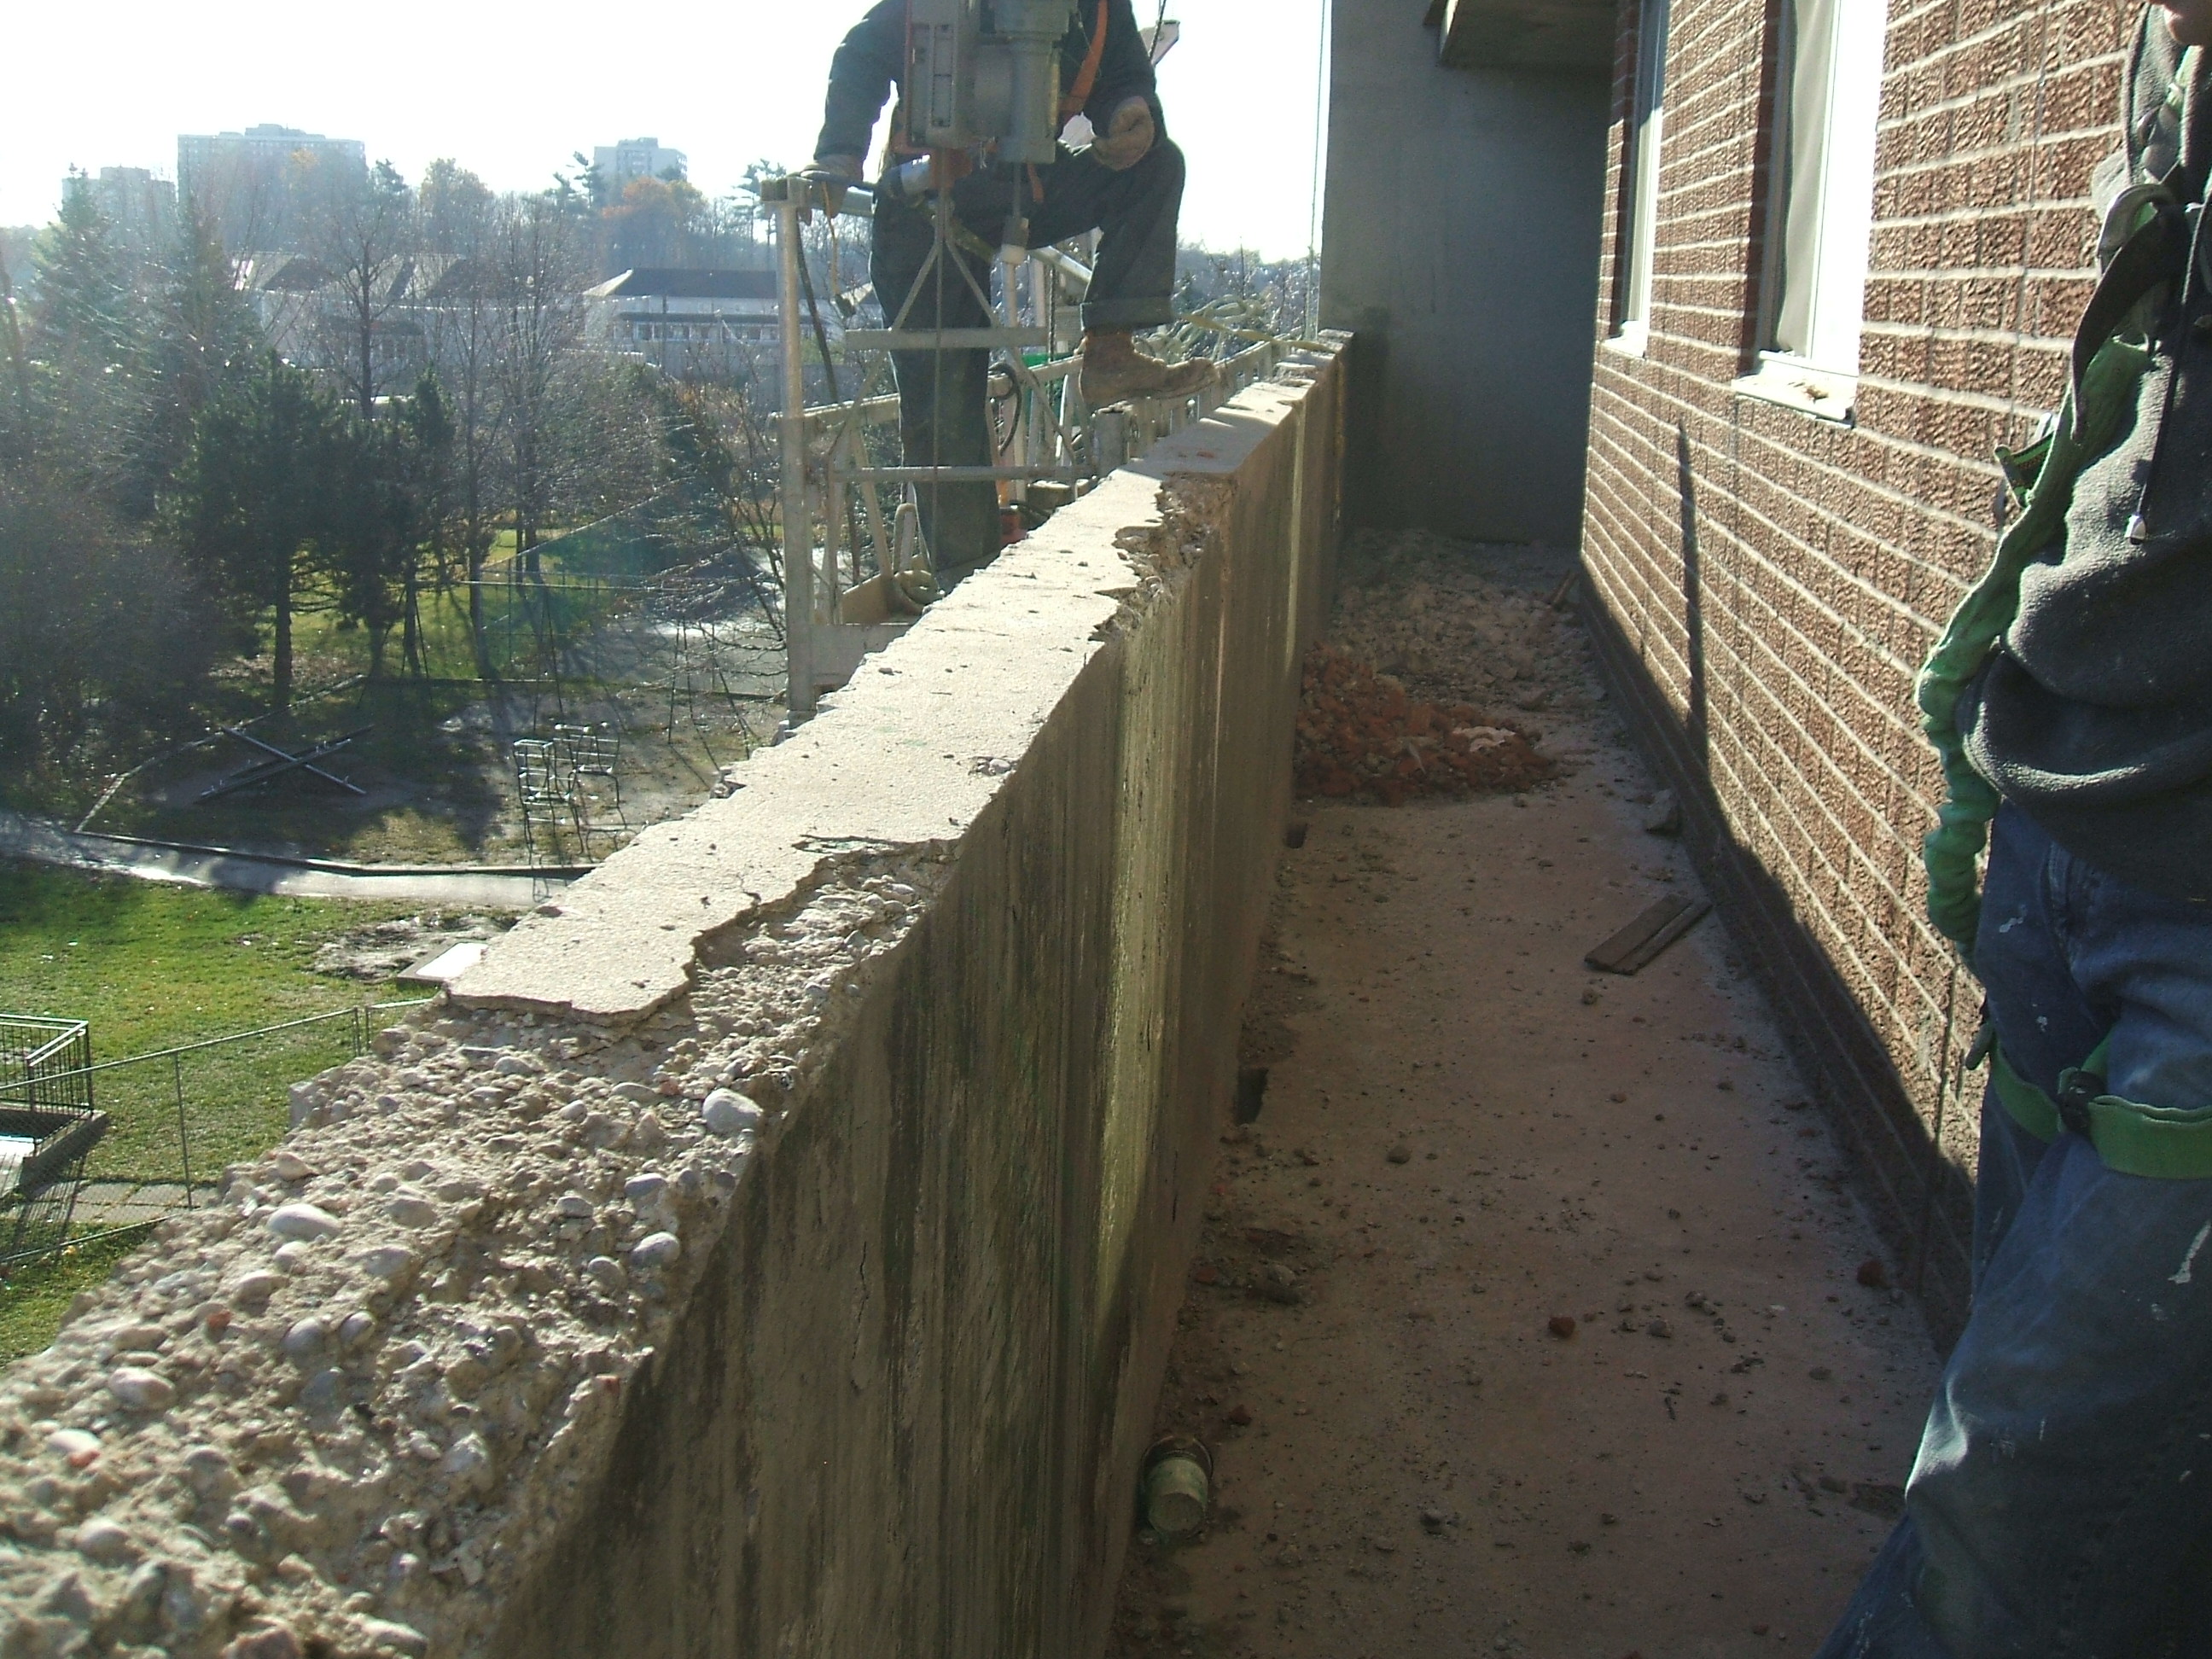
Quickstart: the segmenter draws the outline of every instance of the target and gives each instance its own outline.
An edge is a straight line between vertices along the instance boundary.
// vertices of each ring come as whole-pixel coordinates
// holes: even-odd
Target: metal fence
[[[361,1054],[390,1015],[422,1006],[423,1000],[363,1005],[95,1064],[82,1025],[69,1064],[28,1075],[0,1048],[1,1136],[10,1116],[59,1091],[100,1122],[100,1130],[79,1153],[82,1167],[57,1175],[37,1194],[58,1212],[28,1228],[0,1208],[0,1272],[87,1239],[208,1205],[216,1196],[223,1167],[261,1154],[289,1129],[289,1085]],[[36,1023],[0,1019],[0,1030]]]
[[[104,1134],[107,1121],[94,1103],[88,1027],[86,1023],[27,1016],[0,1017],[0,1262],[60,1247],[71,1225],[73,1204],[87,1154]]]
[[[735,625],[754,654],[781,663],[781,643],[770,611],[775,590],[771,574],[756,564],[703,487],[687,482],[672,485],[629,508],[539,542],[521,554],[487,564],[475,586],[483,623],[483,647],[494,675],[503,679],[556,678],[627,684],[659,682],[668,672],[649,639],[674,617]]]

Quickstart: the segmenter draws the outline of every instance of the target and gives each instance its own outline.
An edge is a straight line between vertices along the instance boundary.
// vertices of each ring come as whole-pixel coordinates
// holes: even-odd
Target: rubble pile
[[[1464,702],[1522,712],[1589,708],[1599,700],[1598,682],[1586,636],[1571,615],[1548,604],[1558,567],[1529,550],[1465,544],[1417,530],[1387,535],[1363,530],[1347,543],[1341,574],[1341,592],[1329,638],[1344,651],[1405,684],[1411,696],[1440,704]],[[1535,586],[1512,585],[1516,574]]]
[[[1440,705],[1412,698],[1403,683],[1324,641],[1315,647],[1306,663],[1294,750],[1297,790],[1302,794],[1340,798],[1368,796],[1394,806],[1414,797],[1522,789],[1552,775],[1553,769],[1518,726],[1494,722],[1465,702]]]

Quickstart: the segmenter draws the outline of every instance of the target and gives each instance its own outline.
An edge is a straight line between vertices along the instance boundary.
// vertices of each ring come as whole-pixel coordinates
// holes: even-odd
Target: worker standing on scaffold
[[[991,247],[1000,245],[1014,184],[1025,185],[1026,246],[1048,246],[1097,229],[1103,234],[1082,316],[1085,330],[1079,390],[1094,410],[1138,397],[1187,397],[1211,384],[1216,370],[1205,360],[1168,365],[1136,350],[1132,331],[1170,324],[1185,158],[1167,137],[1153,68],[1129,0],[1076,0],[1060,50],[1061,120],[1084,116],[1096,136],[1079,150],[1060,144],[1055,161],[1040,168],[1004,168],[975,155],[951,166],[975,168],[951,183],[957,222]],[[895,86],[904,97],[908,27],[907,0],[881,0],[848,34],[833,59],[823,125],[811,173],[836,185],[861,179],[873,126]],[[906,462],[911,465],[986,465],[994,460],[987,406],[990,353],[969,350],[894,353]],[[982,327],[992,322],[967,280],[939,260],[909,310],[905,308],[934,244],[932,201],[880,185],[873,223],[872,279],[887,321],[906,311],[908,330]],[[941,586],[995,559],[1002,544],[996,487],[989,482],[926,484],[920,490],[924,529]],[[970,248],[947,247],[988,295],[992,262]]]

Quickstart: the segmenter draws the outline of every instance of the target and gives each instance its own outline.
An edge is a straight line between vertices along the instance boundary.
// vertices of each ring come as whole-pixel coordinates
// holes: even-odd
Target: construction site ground
[[[1516,711],[1561,775],[1528,792],[1381,805],[1307,802],[1304,844],[1285,853],[1275,920],[1245,1030],[1245,1063],[1269,1070],[1258,1119],[1224,1137],[1157,1429],[1202,1440],[1216,1462],[1211,1521],[1193,1540],[1133,1543],[1110,1652],[1328,1659],[1520,1654],[1550,1659],[1686,1659],[1814,1652],[1895,1516],[1937,1362],[1917,1306],[1897,1291],[1838,1146],[1714,917],[1632,978],[1589,972],[1583,956],[1660,896],[1701,891],[1681,844],[1644,826],[1666,805],[1604,700],[1577,625],[1543,603],[1571,567],[1539,551],[1470,549],[1415,538],[1356,548],[1335,637],[1425,696]]]

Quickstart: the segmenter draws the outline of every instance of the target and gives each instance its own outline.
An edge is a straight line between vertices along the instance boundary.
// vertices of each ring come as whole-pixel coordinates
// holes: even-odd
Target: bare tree
[[[373,412],[377,392],[376,344],[411,281],[417,240],[414,195],[389,161],[379,161],[362,180],[334,181],[318,204],[313,231],[314,258],[331,275],[329,300],[319,318],[329,341],[327,357],[349,396],[366,416]]]
[[[495,238],[495,276],[497,368],[510,501],[524,568],[536,574],[536,543],[549,517],[556,482],[554,431],[557,377],[564,357],[581,337],[585,315],[582,293],[589,280],[584,239],[576,222],[550,192],[515,198],[502,204]]]
[[[429,351],[453,428],[450,445],[452,534],[465,568],[471,635],[479,678],[492,678],[481,584],[503,505],[496,469],[501,347],[506,337],[499,302],[503,214],[500,204],[476,175],[446,160],[427,168],[422,191],[423,250],[441,266],[427,292]]]

